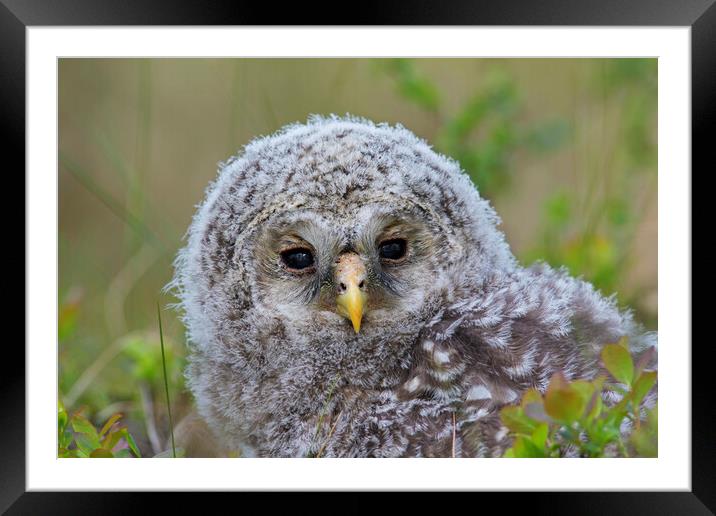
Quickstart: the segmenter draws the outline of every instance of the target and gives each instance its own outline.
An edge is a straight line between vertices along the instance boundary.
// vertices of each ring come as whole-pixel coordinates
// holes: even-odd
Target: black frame
[[[363,3],[359,9],[352,10],[350,24],[391,25],[556,25],[691,26],[692,90],[692,166],[705,174],[712,171],[716,156],[716,145],[708,138],[716,124],[716,4],[711,0],[545,0],[539,2],[510,0],[483,2],[462,0],[450,2],[425,2],[383,3],[375,8]],[[291,5],[283,3],[281,9],[253,2],[245,4],[199,0],[172,2],[165,0],[123,1],[93,0],[0,0],[0,125],[3,129],[5,174],[19,177],[25,166],[25,28],[29,25],[183,25],[308,24],[343,24],[338,16],[328,21],[325,14],[336,12],[329,7],[310,10],[305,3]],[[520,499],[530,514],[713,514],[716,509],[716,433],[713,429],[714,406],[708,353],[713,343],[704,339],[692,346],[692,492],[561,493],[557,494],[533,493],[498,501],[507,509]],[[131,504],[137,493],[25,493],[25,354],[15,340],[5,338],[4,365],[0,377],[0,509],[10,514],[47,514],[123,513],[146,505]],[[185,497],[172,492],[161,496],[164,508],[185,503]],[[351,507],[372,510],[374,506],[356,502]],[[20,257],[15,255],[12,262],[19,265]],[[697,211],[696,221],[702,220],[703,214]],[[247,503],[244,493],[241,503]]]

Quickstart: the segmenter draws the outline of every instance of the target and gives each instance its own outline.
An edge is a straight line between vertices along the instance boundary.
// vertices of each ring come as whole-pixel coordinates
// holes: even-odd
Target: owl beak
[[[366,270],[362,261],[358,255],[354,253],[346,253],[338,259],[335,275],[335,283],[337,287],[338,294],[336,299],[337,307],[337,312],[351,321],[355,333],[359,332],[364,311],[367,304],[367,295],[365,291],[366,285]]]

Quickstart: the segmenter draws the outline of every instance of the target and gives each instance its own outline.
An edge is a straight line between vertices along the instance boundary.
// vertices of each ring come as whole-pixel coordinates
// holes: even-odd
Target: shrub
[[[658,374],[654,371],[645,371],[644,367],[651,357],[649,352],[635,365],[624,340],[619,343],[606,345],[601,352],[602,362],[617,383],[611,383],[604,375],[592,380],[577,380],[569,383],[559,372],[553,376],[544,396],[536,389],[529,390],[523,397],[519,406],[509,406],[501,409],[501,419],[514,438],[513,446],[505,452],[505,457],[560,457],[577,455],[581,457],[657,457],[657,407],[647,411],[645,421],[642,415],[642,403],[649,392],[656,384]],[[603,400],[614,397],[609,395],[610,391],[616,395],[618,402],[610,404]],[[630,436],[625,436],[625,424],[634,429]]]

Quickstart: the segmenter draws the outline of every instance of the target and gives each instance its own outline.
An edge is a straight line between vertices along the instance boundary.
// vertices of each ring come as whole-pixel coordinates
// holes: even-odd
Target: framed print
[[[0,9],[5,140],[16,169],[25,169],[26,349],[10,359],[14,367],[3,376],[1,507],[10,514],[44,512],[76,513],[78,504],[116,505],[137,491],[387,491],[558,491],[558,507],[537,492],[524,502],[557,513],[709,514],[713,509],[714,455],[707,347],[692,338],[691,267],[692,167],[706,168],[714,153],[706,135],[714,120],[716,8],[708,1],[675,6],[546,4],[536,7],[417,6],[409,13],[387,5],[380,16],[351,25],[273,25],[281,20],[252,11],[210,10],[196,3],[170,9],[160,1],[142,7],[4,1]]]

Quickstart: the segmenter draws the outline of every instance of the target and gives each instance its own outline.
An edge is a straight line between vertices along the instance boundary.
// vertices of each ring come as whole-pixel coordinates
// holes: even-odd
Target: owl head
[[[187,246],[179,253],[173,285],[179,297],[195,358],[189,378],[197,395],[212,389],[218,392],[216,368],[236,382],[238,390],[261,389],[265,382],[273,382],[282,395],[294,395],[309,402],[311,388],[323,389],[332,378],[367,389],[400,381],[400,372],[410,361],[410,347],[418,333],[447,302],[458,300],[467,284],[473,290],[493,273],[514,268],[514,259],[497,225],[500,220],[456,162],[437,153],[407,129],[350,117],[311,117],[306,124],[290,124],[273,135],[252,140],[239,155],[221,164],[217,180],[211,185],[189,228]],[[215,393],[227,411],[243,394]]]

